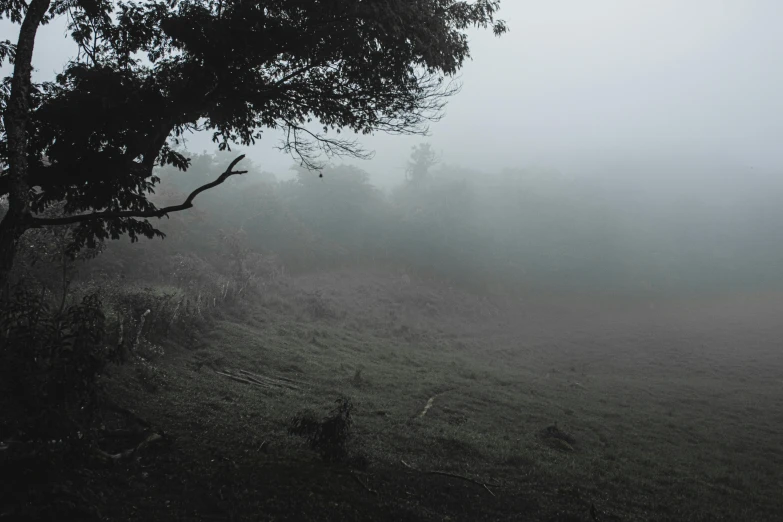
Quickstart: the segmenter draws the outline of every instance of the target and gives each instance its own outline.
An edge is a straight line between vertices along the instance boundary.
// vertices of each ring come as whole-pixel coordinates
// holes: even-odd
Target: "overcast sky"
[[[507,21],[511,31],[499,39],[487,33],[472,33],[472,59],[462,71],[463,91],[449,102],[445,118],[433,126],[430,141],[446,162],[482,170],[491,170],[537,163],[577,173],[607,162],[659,160],[663,163],[684,156],[709,164],[736,165],[742,168],[779,169],[783,164],[783,34],[783,0],[503,0],[501,17]],[[412,145],[423,140],[419,137],[397,137],[382,135],[361,138],[363,144],[377,153],[373,161],[359,163],[381,183],[402,179],[404,162]],[[75,48],[65,37],[63,22],[45,27],[35,51],[36,80],[52,77]],[[283,174],[293,161],[273,148],[279,137],[272,133],[248,154],[264,169]],[[6,21],[0,22],[2,38],[15,38],[13,27]],[[198,138],[190,142],[194,151],[212,147],[208,139]]]

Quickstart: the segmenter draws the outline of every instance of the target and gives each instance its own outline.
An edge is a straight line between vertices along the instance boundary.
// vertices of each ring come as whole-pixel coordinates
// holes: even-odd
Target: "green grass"
[[[172,448],[147,453],[122,472],[106,517],[115,520],[592,520],[589,507],[594,503],[600,520],[650,520],[744,521],[783,520],[783,447],[779,442],[783,424],[783,355],[779,350],[783,325],[728,302],[721,308],[687,308],[682,302],[656,308],[666,312],[576,307],[566,313],[569,304],[495,304],[438,288],[400,287],[394,278],[358,274],[355,279],[325,275],[297,281],[274,294],[263,296],[218,322],[204,337],[186,345],[169,343],[164,356],[143,369],[129,364],[107,379],[111,396],[172,436]],[[300,440],[285,433],[292,415],[307,409],[325,414],[340,396],[350,397],[355,405],[353,451],[366,456],[371,465],[354,477],[346,467],[325,464]],[[268,378],[286,378],[300,382],[299,389],[257,387],[215,373],[227,369],[243,369]],[[573,444],[554,442],[541,432],[553,424],[573,438]],[[493,486],[408,469],[402,461],[420,470],[437,470],[462,475]],[[431,408],[420,416],[428,400],[435,395]]]

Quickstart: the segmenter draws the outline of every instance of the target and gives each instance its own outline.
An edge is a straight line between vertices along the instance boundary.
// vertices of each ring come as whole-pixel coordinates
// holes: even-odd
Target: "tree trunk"
[[[4,295],[9,279],[10,273],[18,248],[18,243],[19,237],[18,228],[11,218],[7,214],[0,225],[0,296]]]
[[[17,252],[19,239],[29,226],[30,206],[30,187],[28,183],[28,165],[27,158],[28,150],[27,129],[30,118],[30,108],[29,104],[31,83],[32,59],[37,31],[45,17],[50,6],[51,0],[30,0],[19,33],[9,100],[3,118],[7,135],[8,159],[8,210],[0,225],[0,289],[5,288]]]

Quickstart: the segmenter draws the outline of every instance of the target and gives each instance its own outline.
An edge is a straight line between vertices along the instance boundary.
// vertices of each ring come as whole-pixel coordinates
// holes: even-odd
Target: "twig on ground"
[[[225,376],[233,380],[244,384],[248,384],[260,387],[266,389],[273,389],[272,386],[257,382],[253,380],[246,378],[238,376],[228,373],[215,370],[216,373],[220,375]]]
[[[425,416],[428,411],[433,405],[435,399],[451,390],[446,390],[432,396],[427,402],[424,408],[418,416],[418,418],[421,418]]]
[[[299,387],[295,386],[293,381],[289,379],[281,378],[274,378],[263,376],[247,371],[243,369],[238,369],[237,372],[247,377],[251,377],[262,382],[274,385],[291,388],[295,390],[299,390]]]
[[[436,398],[436,396],[432,396],[427,402],[424,408],[421,412],[418,417],[421,418],[425,416],[428,411],[432,406],[435,398]]]
[[[139,451],[153,443],[162,440],[163,436],[158,433],[153,433],[135,447],[116,454],[111,454],[99,449],[96,450],[98,455],[104,459],[115,462],[129,458]]]
[[[494,487],[500,487],[500,484],[494,484],[476,480],[466,476],[438,470],[423,470],[415,468],[403,460],[401,459],[402,464],[412,470],[427,474],[440,475],[459,479],[470,482],[483,487],[494,497],[496,495],[489,489],[488,485],[492,485]]]
[[[377,491],[371,488],[361,481],[361,480],[358,475],[354,472],[350,472],[351,476],[367,491],[372,494],[377,495],[379,495]]]
[[[239,371],[231,370],[227,370],[226,373],[230,373],[235,376],[241,378],[248,380],[263,387],[271,387],[275,386],[272,383],[266,382],[262,380],[244,372],[240,370]]]
[[[276,379],[282,381],[297,385],[302,385],[307,384],[300,381],[281,376],[277,376]]]
[[[242,369],[232,370],[234,369],[226,369],[222,370],[213,370],[218,374],[231,378],[233,380],[246,384],[250,384],[267,389],[284,388],[298,391],[300,388],[289,382],[259,375]]]

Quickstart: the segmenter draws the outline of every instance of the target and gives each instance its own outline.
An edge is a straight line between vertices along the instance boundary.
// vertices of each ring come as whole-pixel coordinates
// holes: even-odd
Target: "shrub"
[[[52,306],[45,290],[35,291],[33,287],[19,283],[6,297],[0,298],[0,401],[4,415],[0,423],[0,437],[13,435],[25,441],[78,440],[88,431],[97,405],[97,379],[111,355],[105,344],[105,320],[99,295],[94,293],[85,296],[81,301],[62,310],[57,306]]]
[[[337,405],[324,419],[318,420],[313,412],[302,412],[294,417],[288,429],[289,434],[305,438],[311,448],[319,453],[323,459],[329,462],[345,462],[348,458],[348,446],[352,433],[352,416],[353,404],[349,398],[341,398],[336,401]]]

